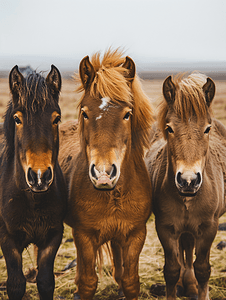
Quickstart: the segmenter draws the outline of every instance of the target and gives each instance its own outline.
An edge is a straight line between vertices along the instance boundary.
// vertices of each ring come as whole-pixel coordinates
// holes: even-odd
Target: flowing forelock
[[[106,52],[101,60],[101,54],[99,51],[92,56],[91,61],[93,67],[95,71],[95,76],[90,88],[90,95],[95,98],[104,97],[108,97],[114,102],[132,102],[132,97],[131,90],[125,77],[127,70],[121,66],[125,61],[124,53],[118,49],[113,51],[110,49]],[[84,88],[81,82],[80,87],[76,90],[80,91],[84,91]]]
[[[28,112],[34,113],[35,112],[40,110],[44,110],[45,106],[49,105],[53,105],[54,100],[51,96],[45,78],[39,73],[33,72],[26,77],[20,89],[19,94],[18,105],[20,106]]]

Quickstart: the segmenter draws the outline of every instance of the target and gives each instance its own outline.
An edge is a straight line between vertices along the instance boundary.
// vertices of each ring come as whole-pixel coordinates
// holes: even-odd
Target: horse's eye
[[[82,110],[82,114],[84,118],[84,119],[88,119],[88,115],[83,111]]]
[[[54,119],[53,124],[56,125],[61,121],[61,116],[58,116]]]
[[[14,116],[14,120],[17,125],[22,124],[22,123],[18,116]]]
[[[129,120],[131,113],[130,111],[126,113],[123,119],[125,120]]]
[[[205,129],[204,134],[208,134],[210,132],[211,126],[209,126]]]
[[[169,125],[167,125],[166,130],[170,133],[174,133],[173,129],[171,129],[173,128],[169,126]]]

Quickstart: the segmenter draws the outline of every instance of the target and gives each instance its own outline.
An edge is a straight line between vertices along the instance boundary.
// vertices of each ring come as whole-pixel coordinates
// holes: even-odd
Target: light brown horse
[[[106,242],[111,241],[115,271],[115,278],[127,299],[138,299],[139,289],[138,261],[146,236],[146,222],[151,212],[151,190],[149,178],[144,162],[144,149],[148,146],[150,125],[152,120],[152,112],[149,100],[144,93],[135,70],[135,65],[132,59],[128,57],[125,58],[119,50],[114,51],[110,50],[104,54],[102,61],[99,53],[95,54],[90,62],[88,55],[80,62],[80,76],[81,84],[80,88],[84,93],[79,104],[79,132],[81,143],[80,152],[78,146],[78,140],[74,142],[76,150],[70,147],[70,134],[65,130],[61,137],[60,161],[69,189],[69,208],[65,222],[72,227],[74,240],[77,250],[77,270],[76,281],[81,299],[92,299],[96,290],[98,280],[95,269],[95,263],[98,249]]]
[[[225,211],[226,149],[226,128],[218,121],[211,118],[211,105],[215,92],[215,85],[212,80],[198,73],[194,73],[185,78],[180,76],[172,80],[170,75],[163,84],[163,91],[164,99],[161,105],[158,117],[160,130],[156,127],[152,137],[151,146],[146,157],[146,162],[153,187],[153,209],[156,219],[156,227],[158,235],[164,249],[165,257],[164,273],[167,290],[167,299],[176,299],[176,285],[180,276],[180,282],[183,282],[185,295],[200,299],[209,299],[208,284],[211,269],[209,262],[210,248],[218,229],[218,219]],[[196,257],[193,268],[193,250],[195,246]],[[198,291],[196,286],[198,283]]]

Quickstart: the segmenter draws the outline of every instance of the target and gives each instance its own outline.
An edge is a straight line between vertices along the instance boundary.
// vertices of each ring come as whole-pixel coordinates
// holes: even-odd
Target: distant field
[[[62,112],[62,122],[72,119],[76,118],[76,103],[80,96],[78,93],[75,93],[76,86],[73,79],[63,79],[62,90],[60,98],[60,104]],[[216,88],[216,93],[213,105],[214,116],[220,120],[226,125],[226,80],[215,80]],[[163,80],[142,80],[143,86],[146,93],[150,98],[152,102],[154,107],[156,107],[159,101],[158,101],[162,91],[162,86]],[[3,122],[3,116],[5,112],[7,103],[10,98],[8,83],[8,78],[0,78],[0,122]]]
[[[154,297],[150,291],[152,284],[159,283],[164,283],[163,272],[164,259],[163,255],[163,251],[156,235],[154,223],[154,217],[152,216],[147,224],[148,232],[145,245],[141,254],[140,261],[140,268],[141,294],[139,299],[160,299],[160,297]],[[63,240],[56,259],[55,266],[56,282],[55,299],[72,299],[75,288],[74,280],[75,268],[65,271],[61,271],[70,261],[76,257],[76,253],[74,245],[69,239],[71,238],[71,230],[66,226]],[[226,299],[226,250],[217,250],[216,245],[222,240],[226,240],[226,232],[219,231],[212,246],[211,255],[211,260],[212,270],[210,282],[210,295],[212,299]],[[60,99],[60,104],[62,111],[62,122],[76,118],[76,102],[80,96],[74,92],[76,87],[73,80],[67,79],[63,79],[62,91]],[[96,300],[117,300],[117,289],[111,276],[111,268],[107,259],[102,276],[99,277],[99,284],[97,292],[94,298]],[[214,116],[220,120],[226,125],[226,81],[219,81],[216,82],[216,94],[213,106]],[[155,108],[158,104],[161,93],[163,80],[144,80],[143,85],[144,89],[150,98]],[[8,79],[0,78],[0,122],[3,122],[3,117],[9,97]],[[7,277],[4,258],[0,258],[0,299],[7,299],[5,288],[5,282]],[[35,266],[31,245],[23,254],[24,262],[24,272],[26,273]],[[27,288],[26,299],[38,299],[37,290],[35,283],[27,283]],[[224,215],[219,222],[226,222],[226,218]]]

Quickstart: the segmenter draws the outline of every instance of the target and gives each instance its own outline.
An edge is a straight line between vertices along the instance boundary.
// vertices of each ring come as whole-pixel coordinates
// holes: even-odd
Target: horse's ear
[[[22,74],[21,74],[17,65],[15,65],[10,72],[9,77],[9,84],[10,90],[13,96],[14,95],[18,95],[22,85],[24,78]]]
[[[133,60],[128,56],[126,56],[126,60],[124,64],[121,66],[126,69],[127,69],[127,71],[125,75],[126,78],[131,81],[134,79],[136,70],[135,64]]]
[[[175,92],[176,88],[172,80],[172,77],[170,76],[168,76],[165,80],[163,84],[163,93],[164,97],[168,104],[168,105],[172,105],[174,103],[175,99]]]
[[[215,93],[215,85],[212,79],[208,77],[207,80],[208,81],[204,84],[203,89],[202,87],[204,93],[207,105],[209,107],[214,97]]]
[[[89,88],[94,79],[95,75],[95,71],[92,64],[91,64],[89,60],[89,56],[85,56],[80,63],[79,70],[80,77],[85,90]]]
[[[49,73],[46,78],[46,82],[48,86],[53,94],[59,94],[59,93],[61,89],[62,80],[61,79],[61,75],[58,69],[53,65],[51,65],[51,69]]]

